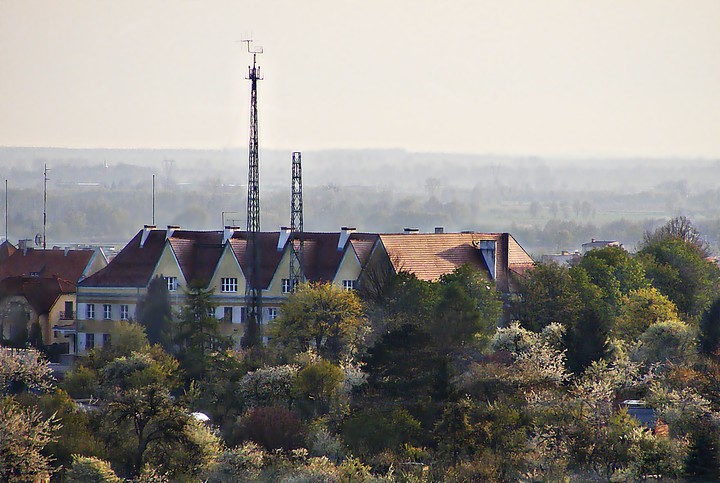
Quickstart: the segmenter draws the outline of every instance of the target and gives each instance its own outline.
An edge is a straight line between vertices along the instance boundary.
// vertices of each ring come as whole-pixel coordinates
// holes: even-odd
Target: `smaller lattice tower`
[[[292,184],[291,207],[291,224],[290,222],[291,233],[290,237],[291,245],[290,271],[289,276],[292,290],[295,290],[304,280],[303,251],[304,245],[303,222],[302,178],[301,156],[301,152],[292,152]]]

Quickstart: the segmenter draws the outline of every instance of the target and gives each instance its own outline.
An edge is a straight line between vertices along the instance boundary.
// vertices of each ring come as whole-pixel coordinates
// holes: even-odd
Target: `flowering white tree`
[[[49,364],[38,351],[31,349],[13,349],[0,347],[0,394],[14,394],[26,389],[29,390],[48,391],[54,386],[54,379]]]

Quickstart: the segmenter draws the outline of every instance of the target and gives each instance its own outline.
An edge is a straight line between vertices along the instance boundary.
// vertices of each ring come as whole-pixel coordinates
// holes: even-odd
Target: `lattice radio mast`
[[[292,186],[291,209],[291,239],[290,278],[291,287],[293,291],[297,289],[298,285],[304,281],[303,251],[304,247],[303,220],[302,179],[301,152],[292,152]]]
[[[261,341],[262,313],[262,289],[259,282],[260,268],[260,250],[259,243],[260,221],[259,168],[257,98],[257,82],[262,79],[260,72],[260,68],[256,63],[256,57],[264,51],[260,46],[251,46],[253,40],[243,40],[247,45],[248,52],[253,55],[253,62],[247,77],[251,82],[250,130],[247,208],[246,289],[246,326],[241,345],[246,348],[257,345]]]

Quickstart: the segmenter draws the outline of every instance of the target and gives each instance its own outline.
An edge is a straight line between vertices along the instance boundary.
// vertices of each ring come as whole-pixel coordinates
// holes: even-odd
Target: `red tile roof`
[[[55,277],[76,282],[80,279],[91,261],[95,251],[83,249],[65,251],[61,249],[45,250],[29,248],[25,250],[17,250],[0,264],[0,280],[10,277],[27,276],[37,276],[43,278]]]
[[[478,249],[472,243],[482,240],[498,240],[498,234],[481,234],[444,233],[440,234],[381,234],[380,238],[386,250],[396,272],[405,271],[415,274],[421,280],[433,281],[465,264],[469,264],[489,273],[488,269]]]
[[[82,281],[81,286],[102,287],[146,287],[150,281],[150,278],[164,247],[165,241],[165,230],[154,230],[150,231],[143,247],[139,247],[143,232],[142,229],[110,262],[106,267]]]
[[[442,275],[451,272],[465,263],[476,267],[489,275],[490,271],[478,247],[479,242],[486,240],[495,241],[496,268],[495,279],[499,290],[507,291],[510,286],[510,272],[520,273],[534,264],[533,260],[508,233],[483,233],[469,232],[464,233],[398,234],[381,234],[380,238],[386,250],[396,272],[405,271],[415,274],[419,279],[431,281],[439,279]]]
[[[507,268],[497,276],[507,279],[507,269],[521,269],[532,261],[525,251],[507,234],[467,233],[458,234],[446,233],[442,234],[384,235],[351,232],[345,245],[338,250],[341,233],[305,232],[304,236],[304,273],[309,282],[333,281],[346,250],[352,249],[364,267],[377,241],[381,240],[395,264],[395,269],[412,271],[421,279],[434,280],[467,262],[488,273],[488,268],[474,243],[483,240],[493,240],[507,247],[499,262]],[[140,247],[143,231],[141,230],[106,267],[82,282],[82,286],[133,287],[146,287],[163,251],[166,243],[170,244],[187,281],[198,280],[207,285],[223,253],[223,231],[194,231],[175,229],[166,242],[166,230],[153,229],[148,232],[144,245]],[[278,251],[280,232],[263,232],[258,234],[260,253],[259,285],[266,289],[276,272],[288,242]],[[247,232],[236,230],[229,239],[230,246],[239,263],[243,273],[247,274]]]
[[[270,284],[282,257],[284,251],[277,251],[277,245],[281,234],[277,232],[262,232],[257,234],[257,239],[259,244],[260,260],[260,272],[258,280],[260,287],[265,288]],[[249,273],[247,264],[248,260],[246,255],[248,247],[247,232],[239,231],[234,233],[230,241],[231,246],[245,276]]]
[[[66,280],[55,278],[46,278],[24,277],[9,277],[0,281],[0,296],[23,296],[38,314],[44,314],[49,312],[61,294],[71,294],[76,292],[76,285]]]

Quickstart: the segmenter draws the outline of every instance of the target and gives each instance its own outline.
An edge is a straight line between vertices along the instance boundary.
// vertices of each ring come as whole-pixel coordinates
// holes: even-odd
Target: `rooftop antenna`
[[[48,177],[47,175],[49,170],[46,163],[44,166],[44,172],[43,195],[43,223],[42,246],[44,251],[46,248],[46,235],[47,213],[47,185]]]
[[[155,226],[155,174],[153,174],[152,177],[152,225]]]
[[[245,332],[240,343],[245,348],[253,347],[262,341],[262,290],[259,279],[260,271],[260,250],[259,243],[260,221],[259,168],[258,129],[257,100],[257,82],[262,79],[260,68],[256,63],[257,55],[263,52],[262,46],[252,46],[252,40],[248,39],[241,41],[247,43],[247,50],[253,57],[253,62],[249,69],[247,79],[251,81],[250,124],[247,207],[246,292],[247,316]]]
[[[304,247],[303,209],[302,190],[302,179],[301,152],[292,152],[292,179],[291,184],[292,188],[291,203],[291,237],[290,280],[292,291],[296,290],[299,284],[304,281],[303,251]]]

